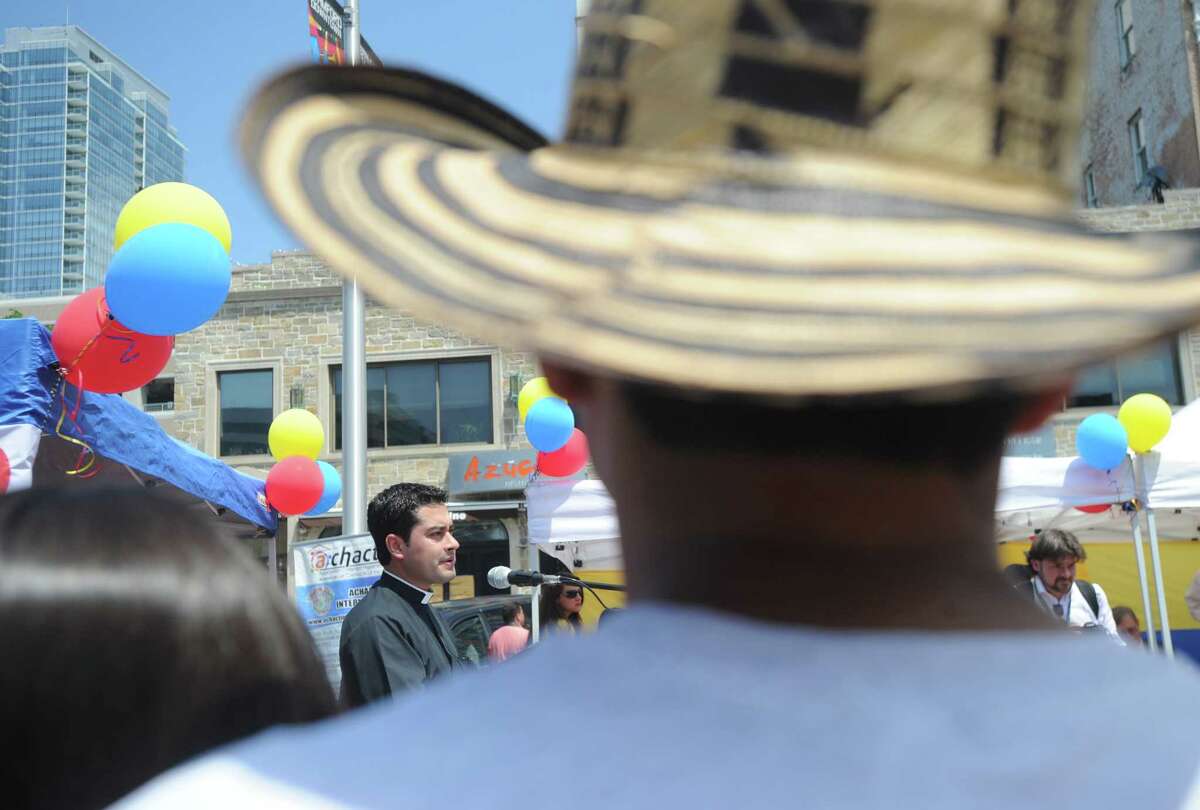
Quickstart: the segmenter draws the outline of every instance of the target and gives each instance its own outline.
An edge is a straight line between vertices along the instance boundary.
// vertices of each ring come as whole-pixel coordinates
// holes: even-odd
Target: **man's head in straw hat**
[[[1186,244],[1095,236],[1071,217],[1090,3],[1045,0],[603,0],[587,16],[564,141],[553,144],[498,107],[453,84],[413,71],[301,69],[275,79],[255,99],[242,132],[247,158],[283,220],[337,270],[356,277],[378,299],[491,341],[540,353],[552,384],[574,406],[619,510],[632,595],[696,602],[780,620],[855,626],[987,627],[1039,621],[1027,604],[996,611],[990,600],[1014,600],[996,573],[990,525],[1003,437],[1036,426],[1061,406],[1074,372],[1100,359],[1142,346],[1200,320],[1200,263]]]

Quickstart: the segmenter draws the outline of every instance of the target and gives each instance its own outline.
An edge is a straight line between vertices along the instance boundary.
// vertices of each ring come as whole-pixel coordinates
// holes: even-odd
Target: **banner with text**
[[[344,42],[344,8],[335,0],[308,0],[308,17],[313,61],[323,64],[345,65],[346,61]],[[365,39],[360,36],[360,64],[381,68],[382,63]]]
[[[338,651],[342,620],[380,577],[380,570],[375,546],[370,534],[360,534],[296,543],[291,548],[290,562],[295,604],[314,641],[336,693],[340,686],[341,674]]]

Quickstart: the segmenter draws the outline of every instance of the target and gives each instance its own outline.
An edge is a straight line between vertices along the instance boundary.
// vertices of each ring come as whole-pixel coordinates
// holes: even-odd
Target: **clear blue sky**
[[[260,82],[276,70],[310,60],[306,0],[247,0],[230,3],[199,3],[192,0],[70,0],[70,19],[170,95],[170,118],[187,148],[186,180],[213,194],[223,205],[233,225],[233,256],[238,263],[267,262],[271,250],[301,246],[271,214],[243,167],[234,147],[234,133],[246,100]],[[419,68],[462,83],[507,108],[553,138],[561,133],[575,42],[573,0],[359,0],[363,33],[386,64]],[[64,0],[0,1],[0,27],[62,25],[67,12]]]

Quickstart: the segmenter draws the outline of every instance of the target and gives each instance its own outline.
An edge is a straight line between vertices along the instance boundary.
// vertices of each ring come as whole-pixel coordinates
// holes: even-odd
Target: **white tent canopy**
[[[1132,462],[1127,458],[1119,468],[1106,472],[1095,470],[1078,458],[1028,458],[1006,457],[1002,463],[996,513],[999,540],[1010,540],[1026,537],[1034,530],[1051,526],[1089,535],[1088,541],[1128,539],[1129,514],[1121,507],[1137,498]],[[1200,534],[1200,401],[1177,412],[1169,433],[1155,451],[1144,455],[1145,482],[1148,507],[1155,509],[1160,537],[1167,539],[1190,539]],[[1085,514],[1074,507],[1107,504],[1112,508],[1097,514]]]
[[[602,482],[595,480],[580,480],[539,478],[526,487],[526,500],[529,541],[576,570],[608,570],[621,568],[620,531],[613,501]]]

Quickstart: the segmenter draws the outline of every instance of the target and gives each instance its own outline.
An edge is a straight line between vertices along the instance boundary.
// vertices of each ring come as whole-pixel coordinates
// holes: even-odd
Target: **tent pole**
[[[1131,527],[1133,535],[1135,556],[1141,589],[1143,610],[1143,619],[1151,651],[1157,650],[1157,643],[1154,620],[1151,608],[1147,575],[1144,554],[1144,547],[1141,529],[1140,509],[1135,509],[1130,516]]]
[[[1163,639],[1163,646],[1168,658],[1174,658],[1174,650],[1169,621],[1156,527],[1156,521],[1153,509],[1147,507],[1146,514],[1148,528],[1152,563],[1154,572],[1159,608],[1160,625]]]
[[[1158,542],[1155,515],[1148,501],[1145,483],[1144,458],[1142,454],[1136,454],[1134,460],[1135,484],[1142,504],[1145,510],[1155,585],[1159,609],[1159,615],[1163,646],[1168,657],[1173,659],[1174,653],[1170,630]]]

